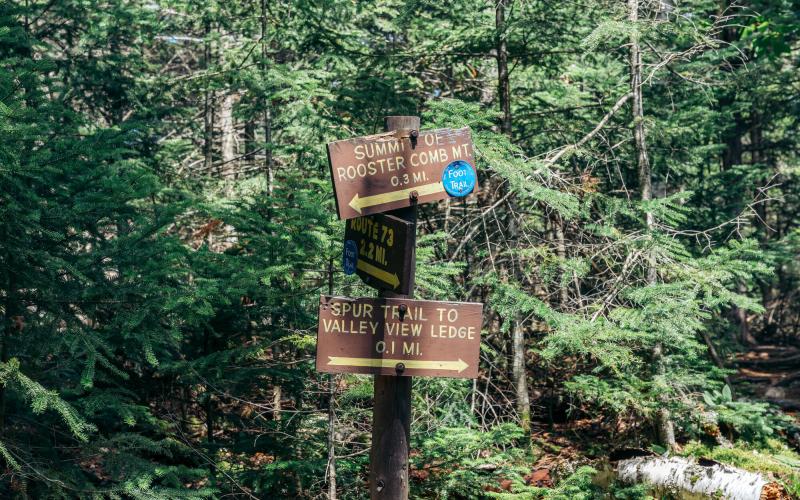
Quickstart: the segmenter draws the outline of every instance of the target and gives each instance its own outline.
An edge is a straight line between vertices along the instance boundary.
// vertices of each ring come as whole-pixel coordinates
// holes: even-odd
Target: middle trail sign
[[[415,229],[413,223],[388,214],[375,214],[351,219],[346,222],[343,262],[343,267],[346,274],[357,273],[366,284],[378,289],[389,290],[395,293],[406,295],[410,294],[410,284],[413,280],[414,267],[413,260],[415,249]]]
[[[453,196],[461,197],[473,192],[477,186],[473,146],[469,128],[458,129],[438,129],[426,131],[401,130],[363,137],[337,141],[328,144],[328,153],[339,219],[347,219],[440,200]]]

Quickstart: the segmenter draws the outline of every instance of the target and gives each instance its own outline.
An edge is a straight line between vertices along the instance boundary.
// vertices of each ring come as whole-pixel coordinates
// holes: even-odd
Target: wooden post
[[[409,468],[408,459],[410,442],[411,396],[412,378],[408,376],[393,376],[375,375],[374,380],[374,396],[372,442],[370,457],[370,495],[372,500],[407,500],[409,493]],[[413,116],[386,116],[385,121],[385,131],[405,129],[419,130],[421,118]],[[417,206],[387,212],[413,223],[412,236],[415,240],[416,231]],[[416,262],[415,243],[412,247],[410,287],[409,295],[401,295],[386,291],[379,294],[383,297],[413,298],[414,272]]]

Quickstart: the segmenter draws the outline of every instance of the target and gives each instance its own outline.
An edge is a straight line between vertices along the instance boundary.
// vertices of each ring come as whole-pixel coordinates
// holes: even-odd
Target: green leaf
[[[731,402],[732,400],[732,392],[729,386],[727,384],[723,387],[722,392],[722,398],[724,402]]]

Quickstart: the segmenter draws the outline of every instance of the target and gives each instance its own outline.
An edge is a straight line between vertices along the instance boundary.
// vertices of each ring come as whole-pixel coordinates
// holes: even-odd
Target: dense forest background
[[[470,126],[475,141],[481,190],[476,196],[421,207],[416,297],[485,302],[480,377],[473,380],[414,379],[411,470],[411,497],[595,498],[606,488],[619,498],[644,498],[641,486],[599,485],[595,474],[614,450],[631,447],[705,457],[765,474],[800,495],[800,368],[800,3],[796,0],[600,0],[312,1],[298,0],[7,0],[0,3],[0,343],[0,495],[5,498],[366,498],[373,378],[317,374],[313,367],[318,295],[372,296],[375,292],[341,271],[343,223],[336,220],[325,143],[381,131],[385,115],[420,115],[423,128]]]

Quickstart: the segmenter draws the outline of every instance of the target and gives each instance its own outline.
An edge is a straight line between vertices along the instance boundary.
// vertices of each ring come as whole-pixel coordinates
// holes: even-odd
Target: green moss
[[[757,447],[748,447],[738,442],[733,448],[710,447],[698,442],[691,442],[686,445],[682,454],[686,456],[701,457],[713,460],[750,471],[764,473],[773,473],[788,478],[800,474],[800,456],[778,441],[774,440],[768,440],[765,446]]]
[[[787,491],[792,498],[800,498],[800,472],[793,474],[789,477],[784,479],[782,482]]]

